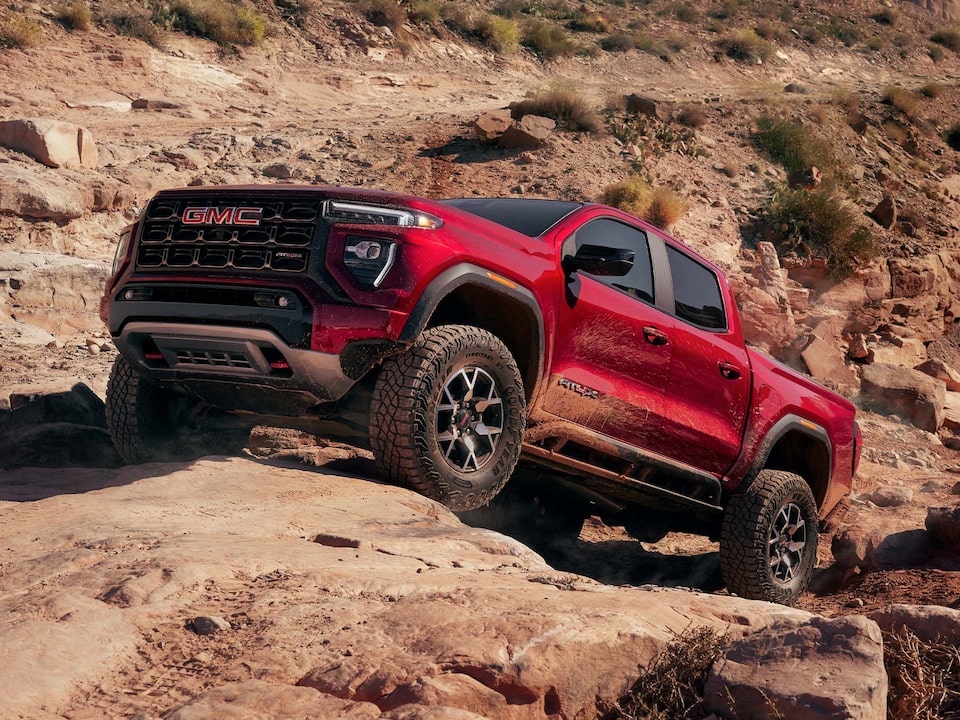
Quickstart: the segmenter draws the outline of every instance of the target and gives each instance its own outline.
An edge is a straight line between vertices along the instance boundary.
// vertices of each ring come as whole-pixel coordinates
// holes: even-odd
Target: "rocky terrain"
[[[665,2],[629,9],[596,5],[611,27],[637,21],[657,38],[682,38],[666,60],[650,52],[601,50],[545,60],[526,49],[503,53],[439,26],[409,20],[394,32],[351,5],[263,4],[273,29],[261,44],[237,47],[169,31],[160,50],[102,23],[72,31],[43,3],[21,9],[43,32],[36,46],[0,50],[0,468],[0,716],[31,718],[174,717],[602,718],[669,642],[696,626],[726,634],[721,657],[707,676],[707,703],[698,716],[883,718],[922,716],[885,671],[883,638],[905,626],[929,644],[960,641],[960,401],[960,304],[960,150],[949,140],[960,119],[960,58],[929,37],[960,22],[955,3],[872,3],[846,3],[838,20],[828,4],[795,3],[772,19],[743,2],[737,16],[689,22]],[[362,452],[295,433],[256,432],[245,457],[121,468],[103,429],[102,398],[115,352],[97,315],[117,235],[156,189],[191,184],[288,182],[367,186],[434,196],[517,195],[592,200],[634,172],[682,197],[688,206],[671,231],[729,270],[752,342],[846,394],[862,408],[864,457],[846,518],[823,534],[816,585],[794,610],[725,595],[713,543],[679,534],[645,545],[593,519],[573,548],[542,558],[510,538],[470,527],[433,502],[380,483]],[[833,156],[844,194],[878,251],[839,282],[822,259],[784,242],[763,218],[769,198],[788,185],[789,171],[756,143],[757,123],[765,116],[800,121]],[[549,90],[572,88],[601,119],[599,131],[555,129],[524,149],[480,141],[473,123],[482,115]],[[719,27],[774,25],[766,58],[736,58],[723,48]],[[862,34],[850,47],[821,31],[835,21]],[[934,678],[955,718],[960,710],[957,683]],[[915,104],[898,108],[891,87],[913,92]],[[628,111],[630,94],[650,100],[642,112]],[[694,127],[679,120],[692,107],[699,117]]]

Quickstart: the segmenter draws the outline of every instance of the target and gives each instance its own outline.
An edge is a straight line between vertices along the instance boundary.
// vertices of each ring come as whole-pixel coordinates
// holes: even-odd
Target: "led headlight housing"
[[[390,240],[355,236],[347,236],[344,250],[343,261],[348,271],[361,283],[375,287],[379,286],[393,265],[396,254],[396,243]]]
[[[116,276],[125,257],[132,235],[132,226],[126,228],[121,232],[112,265],[111,273],[111,277]]]
[[[324,211],[324,216],[328,221],[356,224],[365,224],[432,229],[439,228],[442,224],[442,220],[430,214],[415,210],[375,205],[330,200],[326,204]]]

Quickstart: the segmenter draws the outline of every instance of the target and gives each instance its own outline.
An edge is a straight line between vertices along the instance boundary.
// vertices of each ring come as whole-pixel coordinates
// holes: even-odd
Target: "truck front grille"
[[[315,237],[322,210],[322,200],[248,196],[231,197],[198,195],[186,198],[158,198],[153,200],[144,213],[143,227],[136,256],[137,268],[145,270],[183,270],[193,268],[226,271],[272,271],[282,273],[302,273],[308,270]]]

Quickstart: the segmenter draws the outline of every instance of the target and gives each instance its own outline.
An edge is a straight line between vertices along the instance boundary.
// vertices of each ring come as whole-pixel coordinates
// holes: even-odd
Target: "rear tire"
[[[185,461],[211,454],[237,454],[242,450],[249,436],[250,425],[238,421],[229,414],[209,408],[200,400],[176,393],[149,382],[122,356],[117,356],[108,381],[105,407],[108,430],[115,448],[126,465],[160,461]],[[225,418],[231,418],[233,422],[225,423],[216,421]]]
[[[518,368],[507,347],[490,332],[470,325],[445,325],[428,329],[404,354],[385,362],[372,393],[370,438],[374,457],[381,470],[393,481],[402,484],[457,511],[471,510],[489,503],[505,485],[518,461],[525,422],[525,396]]]
[[[760,472],[756,479],[744,493],[733,495],[725,514],[721,533],[720,562],[722,575],[729,590],[742,597],[792,605],[809,585],[816,562],[818,539],[818,511],[810,488],[803,478],[790,472],[766,469]]]

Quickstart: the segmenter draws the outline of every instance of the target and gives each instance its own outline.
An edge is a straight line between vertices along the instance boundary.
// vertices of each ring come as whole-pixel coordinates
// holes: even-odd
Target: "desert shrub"
[[[706,115],[702,107],[698,105],[689,104],[682,107],[679,111],[676,118],[679,123],[684,126],[696,129],[702,127],[707,121]]]
[[[899,18],[899,12],[893,8],[885,8],[872,16],[872,19],[876,22],[883,25],[891,26],[895,25]]]
[[[960,717],[960,650],[956,646],[944,643],[921,641],[910,629],[904,628],[895,632],[883,633],[884,661],[889,680],[888,703],[888,717],[892,720],[936,720]]]
[[[413,22],[429,25],[435,25],[440,21],[441,15],[440,5],[433,0],[414,0],[408,7],[407,12],[408,18]]]
[[[389,27],[394,33],[400,29],[407,18],[407,8],[394,0],[361,0],[358,8],[365,18],[373,25]]]
[[[165,44],[165,34],[153,21],[150,15],[131,6],[123,6],[117,5],[110,8],[106,16],[106,20],[118,34],[138,39],[158,49],[162,49]]]
[[[653,200],[653,189],[640,175],[632,175],[624,180],[607,186],[603,192],[601,202],[623,210],[639,217],[643,217],[651,207]]]
[[[719,657],[726,638],[710,628],[701,627],[686,630],[679,634],[656,656],[651,664],[643,670],[630,689],[615,705],[604,709],[603,720],[661,720],[704,717],[708,714],[703,706],[704,687],[710,668]]]
[[[599,115],[582,93],[570,87],[559,86],[537,93],[532,97],[511,106],[512,115],[517,119],[527,114],[540,115],[554,119],[560,128],[576,131],[598,132],[603,126]]]
[[[520,35],[518,27],[514,20],[488,13],[478,8],[467,7],[457,3],[449,3],[441,8],[441,15],[446,25],[463,36],[480,41],[500,53],[514,52],[519,46]]]
[[[670,12],[680,21],[691,24],[697,22],[700,16],[697,8],[690,4],[686,3],[675,3],[669,7]]]
[[[948,88],[944,85],[935,81],[927,81],[920,89],[921,94],[926,97],[934,99],[939,97],[945,93]]]
[[[653,193],[651,203],[643,219],[661,228],[668,229],[689,209],[689,203],[670,188],[656,188]]]
[[[545,59],[549,60],[574,54],[579,50],[579,46],[570,39],[562,28],[546,20],[538,19],[529,20],[523,27],[521,38],[521,43],[531,49]]]
[[[219,0],[174,0],[170,7],[171,27],[182,32],[211,40],[224,45],[256,45],[262,42],[266,34],[266,20],[255,9]]]
[[[484,12],[478,19],[474,27],[474,33],[487,45],[496,51],[502,53],[514,52],[519,46],[520,33],[517,24],[514,20],[493,15]]]
[[[882,127],[886,135],[895,142],[901,145],[909,139],[909,130],[900,123],[889,118],[882,123]]]
[[[626,52],[635,48],[635,43],[633,38],[629,33],[618,31],[600,40],[600,45],[602,49],[611,52]]]
[[[22,49],[39,46],[43,37],[43,31],[41,25],[24,14],[18,13],[2,13],[0,17],[0,48],[17,48]]]
[[[772,46],[751,29],[738,29],[724,37],[717,43],[720,50],[730,57],[736,60],[752,62],[768,60],[772,53]]]
[[[877,252],[876,244],[868,229],[860,223],[860,213],[840,196],[837,192],[823,188],[814,191],[799,188],[784,190],[774,195],[764,210],[764,219],[774,234],[775,244],[784,251],[793,251],[805,256],[817,256],[826,258],[827,268],[835,278],[842,279],[848,276],[859,266],[872,260]]]
[[[574,31],[598,33],[606,33],[610,31],[610,22],[602,14],[582,10],[578,10],[570,21],[568,26]]]
[[[914,117],[920,105],[920,98],[914,93],[902,87],[888,86],[883,93],[883,102],[891,105],[902,112],[909,117]]]
[[[83,0],[74,0],[74,1],[62,7],[57,14],[57,19],[66,27],[72,30],[85,31],[91,30],[93,26],[93,16],[89,4]]]
[[[520,17],[524,12],[526,6],[523,0],[502,0],[494,6],[493,10],[496,14],[501,16],[515,19]]]
[[[760,148],[764,150],[775,160],[783,165],[787,172],[801,171],[815,166],[825,173],[831,173],[836,164],[831,149],[800,122],[766,117],[758,119],[755,139]]]
[[[939,30],[930,37],[932,41],[949,49],[955,52],[960,52],[960,26]]]
[[[662,228],[669,228],[688,210],[688,203],[670,188],[654,188],[638,175],[632,175],[623,181],[609,185],[603,191],[602,202],[621,209]]]
[[[756,34],[764,40],[782,42],[787,38],[789,32],[783,24],[769,20],[761,19],[756,23],[755,30]]]
[[[960,122],[953,125],[945,134],[945,138],[950,147],[956,150],[960,151]]]
[[[930,44],[927,48],[929,56],[934,63],[938,63],[942,61],[946,55],[945,51],[940,45]]]

